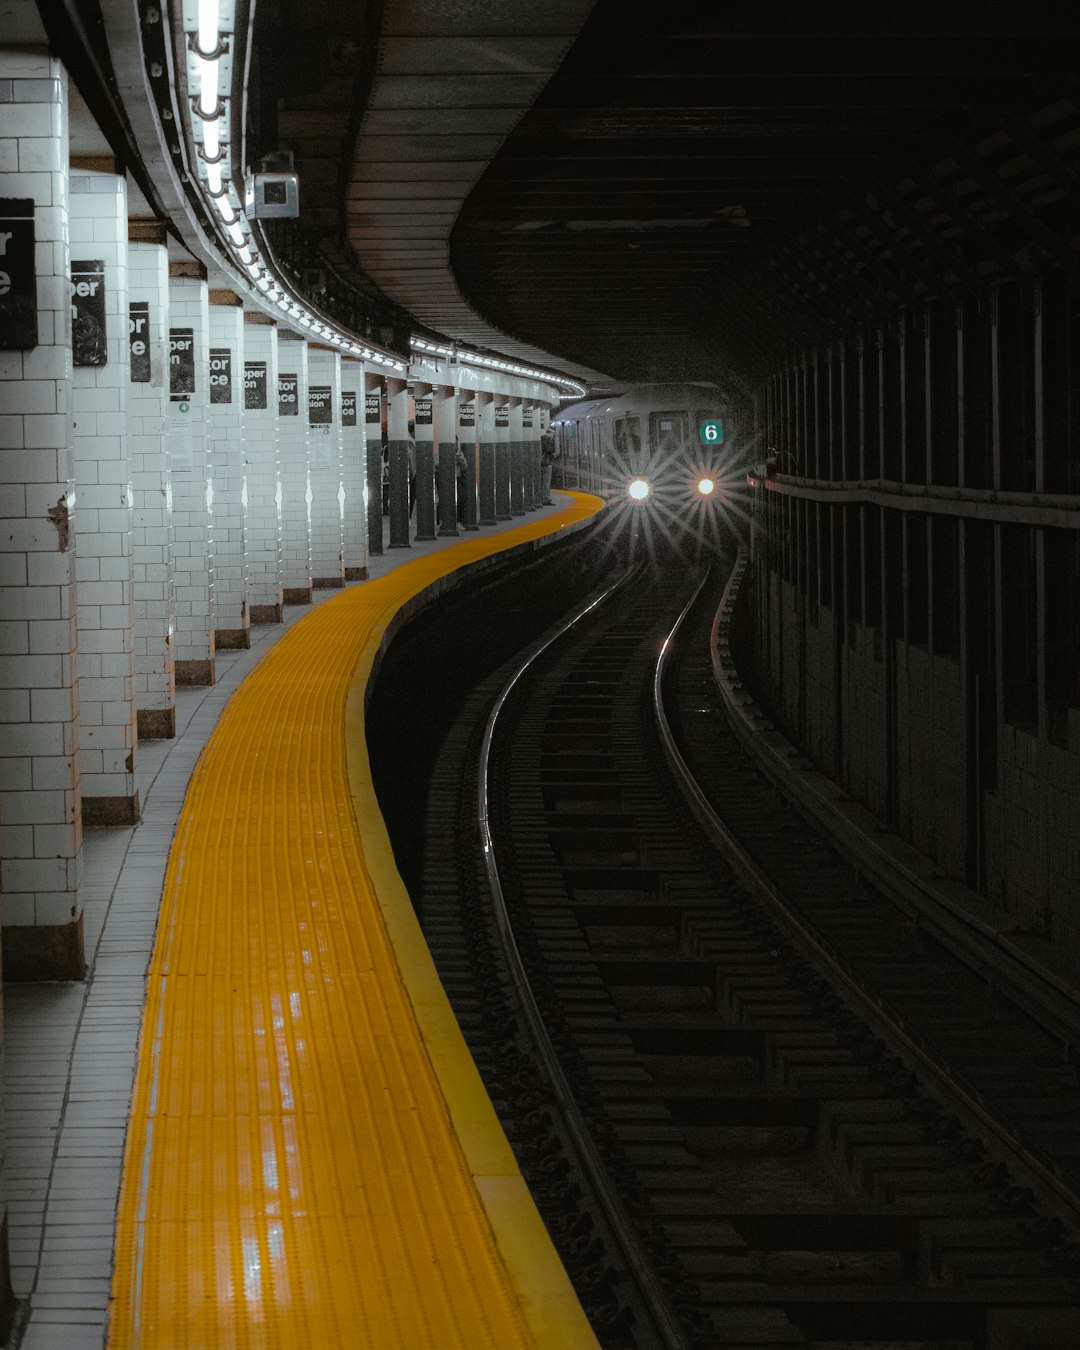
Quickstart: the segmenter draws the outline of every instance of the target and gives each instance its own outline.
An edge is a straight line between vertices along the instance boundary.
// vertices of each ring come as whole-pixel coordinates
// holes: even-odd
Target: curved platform
[[[532,1203],[444,997],[397,870],[372,789],[362,725],[365,687],[395,615],[454,571],[588,520],[601,503],[577,493],[567,509],[493,537],[475,537],[403,565],[381,579],[345,591],[312,611],[267,654],[232,697],[195,770],[170,854],[148,986],[119,1208],[109,1343],[113,1350],[159,1347],[401,1347],[405,1350],[596,1346],[591,1332]]]

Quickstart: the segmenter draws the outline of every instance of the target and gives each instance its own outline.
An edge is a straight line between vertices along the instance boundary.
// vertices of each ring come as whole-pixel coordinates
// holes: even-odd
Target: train
[[[553,485],[590,491],[605,498],[637,525],[647,521],[672,542],[687,533],[698,539],[710,534],[715,538],[723,525],[737,525],[746,518],[748,452],[740,435],[738,403],[717,384],[704,382],[640,384],[613,396],[577,402],[559,411],[550,422],[557,455],[553,476]]]
[[[557,413],[551,424],[558,454],[556,482],[611,498],[626,493],[633,502],[683,492],[703,496],[712,495],[741,462],[732,400],[714,383],[640,384],[613,396],[574,403]]]

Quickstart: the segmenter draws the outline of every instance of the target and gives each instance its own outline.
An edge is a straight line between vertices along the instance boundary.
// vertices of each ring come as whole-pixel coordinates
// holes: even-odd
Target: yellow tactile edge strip
[[[567,510],[492,538],[468,540],[327,601],[282,638],[232,696],[195,770],[170,856],[148,984],[118,1217],[109,1345],[142,1350],[303,1346],[334,1347],[595,1347],[596,1343],[533,1207],[442,992],[396,869],[370,784],[362,727],[366,684],[393,625],[424,596],[443,589],[450,573],[586,522],[600,503],[580,495]]]
[[[346,719],[350,788],[369,870],[424,1043],[446,1100],[450,1115],[524,1316],[538,1347],[592,1347],[598,1345],[524,1180],[454,1017],[399,873],[374,792],[364,732],[364,709],[370,677],[392,634],[371,634],[349,692]],[[581,528],[601,506],[599,499],[574,493],[579,505],[569,529]],[[505,537],[510,548],[525,542],[520,530]],[[527,531],[528,541],[542,538],[550,531]]]

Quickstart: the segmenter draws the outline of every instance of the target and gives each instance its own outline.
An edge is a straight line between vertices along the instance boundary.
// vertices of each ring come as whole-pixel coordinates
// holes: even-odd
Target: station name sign
[[[294,374],[281,374],[278,380],[278,408],[279,416],[298,416],[298,376]]]
[[[331,386],[309,386],[308,395],[308,417],[309,425],[327,425],[332,423],[332,397],[333,391]]]
[[[502,406],[497,406],[495,410],[495,428],[509,428],[509,408],[507,404]]]
[[[34,200],[0,198],[0,349],[33,349],[38,342],[35,249]]]
[[[232,353],[230,348],[211,348],[210,353],[210,404],[231,404],[233,400],[232,393]]]
[[[267,363],[263,361],[246,361],[244,367],[244,406],[246,410],[267,410]]]
[[[376,393],[374,394],[369,394],[365,396],[365,420],[367,424],[378,424],[381,420],[380,395]]]
[[[415,403],[415,423],[417,426],[422,425],[432,425],[433,418],[432,409],[432,398],[425,398],[423,399],[417,399]]]
[[[101,367],[107,365],[107,346],[104,261],[100,260],[73,261],[71,266],[72,342],[72,362],[75,367]]]
[[[195,372],[195,353],[194,332],[192,328],[169,328],[169,349],[170,397],[172,401],[181,401],[191,398],[196,391]]]
[[[459,405],[459,426],[463,428],[471,428],[475,426],[475,403],[463,403]]]
[[[357,427],[357,393],[353,391],[342,391],[341,400],[341,423],[343,427]]]
[[[130,381],[136,383],[149,383],[151,379],[151,366],[149,332],[150,328],[150,306],[148,301],[132,301],[129,305],[129,331]]]

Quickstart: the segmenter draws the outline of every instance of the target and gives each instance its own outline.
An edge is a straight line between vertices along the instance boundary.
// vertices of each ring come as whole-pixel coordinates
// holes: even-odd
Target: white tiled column
[[[311,540],[313,585],[320,590],[342,587],[344,579],[344,501],[342,459],[341,398],[341,357],[337,351],[313,344],[308,347],[308,388],[307,411],[311,500]]]
[[[162,229],[159,240],[130,240],[128,250],[130,373],[127,403],[128,443],[134,499],[132,543],[135,640],[135,675],[137,728],[140,741],[175,736],[174,602],[171,564],[172,498],[167,449],[168,385],[168,258]],[[137,227],[148,235],[158,233],[152,225]]]
[[[364,365],[351,358],[341,358],[341,399],[342,477],[344,493],[344,579],[350,582],[367,578],[367,510],[368,488],[366,478],[365,393]]]
[[[71,533],[75,503],[71,415],[71,341],[68,224],[67,80],[61,64],[44,54],[0,49],[0,195],[12,217],[3,227],[5,269],[14,284],[0,305],[6,332],[17,317],[36,329],[21,348],[0,350],[0,718],[3,724],[0,770],[0,899],[2,903],[4,979],[78,979],[84,974],[82,914],[78,893],[82,838],[79,812],[78,725],[75,648],[75,560]],[[24,312],[14,307],[25,284],[28,304]],[[29,215],[36,245],[31,251]]]
[[[525,509],[529,511],[538,510],[540,502],[539,442],[539,414],[532,401],[528,401],[522,404],[522,417],[525,487]]]
[[[279,463],[278,388],[278,358],[276,324],[257,310],[244,314],[243,444],[246,463],[248,500],[247,513],[247,544],[249,579],[249,612],[251,623],[280,622],[282,618],[282,492]]]
[[[210,353],[209,371],[208,446],[210,477],[213,487],[212,554],[215,637],[215,649],[250,647],[250,620],[248,608],[248,569],[246,553],[246,463],[242,436],[243,400],[244,325],[242,303],[232,290],[212,288],[209,293]]]
[[[436,434],[438,447],[437,467],[438,499],[438,536],[443,537],[455,537],[458,533],[458,505],[457,448],[458,444],[457,409],[457,390],[451,385],[442,385],[433,387],[432,394],[435,411]]]
[[[383,427],[386,423],[385,387],[380,375],[367,370],[363,383],[363,406],[360,413],[365,439],[365,453],[367,500],[367,539],[369,554],[381,555],[384,549],[383,530],[383,470],[382,443]]]
[[[279,459],[281,475],[282,499],[283,595],[284,604],[309,604],[312,592],[310,454],[306,412],[308,383],[307,343],[297,335],[278,329],[278,367]]]
[[[510,420],[510,399],[504,395],[497,394],[495,400],[495,513],[498,521],[511,520],[512,510],[512,454]]]
[[[478,438],[478,524],[482,526],[496,524],[496,506],[498,498],[497,485],[497,455],[498,451],[496,419],[495,395],[481,386],[479,380],[476,396],[477,408],[476,415]]]
[[[212,484],[210,478],[207,440],[209,319],[206,274],[196,263],[174,262],[170,264],[170,342],[169,463],[173,497],[173,569],[175,608],[175,677],[177,685],[203,685],[215,682],[212,550]],[[190,342],[191,378],[184,378]]]
[[[478,398],[477,390],[473,388],[459,388],[458,393],[458,442],[466,461],[466,469],[461,490],[463,494],[462,523],[466,531],[478,530],[479,435]]]
[[[73,287],[73,401],[75,470],[78,511],[75,533],[79,674],[81,802],[84,827],[131,824],[138,820],[132,547],[133,499],[127,435],[127,397],[129,381],[127,193],[123,175],[73,169],[70,176],[70,238]]]
[[[520,398],[511,398],[509,412],[509,430],[511,487],[510,492],[512,513],[515,517],[526,513],[524,435],[522,422],[523,414],[523,404]]]

